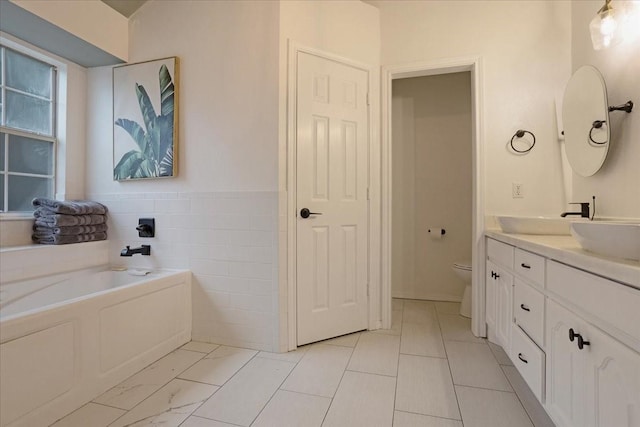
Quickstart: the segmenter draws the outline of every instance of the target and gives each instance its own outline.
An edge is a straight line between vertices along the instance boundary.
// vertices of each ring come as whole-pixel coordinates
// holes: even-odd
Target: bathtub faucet
[[[151,252],[151,246],[149,245],[143,245],[140,247],[131,249],[130,246],[126,246],[126,248],[121,251],[120,255],[126,257],[130,257],[134,255],[135,254],[139,254],[147,256],[149,256]]]

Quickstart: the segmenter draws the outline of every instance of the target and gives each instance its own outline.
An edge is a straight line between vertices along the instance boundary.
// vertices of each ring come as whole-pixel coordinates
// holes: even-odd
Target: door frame
[[[391,328],[392,302],[391,293],[392,241],[392,82],[397,79],[445,74],[468,71],[471,75],[472,121],[472,243],[472,332],[477,336],[486,336],[485,308],[485,291],[484,274],[485,246],[483,238],[485,225],[484,212],[484,135],[483,112],[484,108],[483,91],[482,58],[476,56],[443,59],[416,63],[386,66],[382,68],[382,135],[381,158],[382,162],[381,191],[382,218],[381,225],[381,283],[382,327]]]
[[[296,163],[297,149],[296,131],[297,127],[297,57],[299,53],[305,53],[366,71],[369,97],[368,120],[368,149],[369,153],[368,166],[369,189],[368,226],[369,247],[368,252],[368,329],[379,328],[379,316],[374,314],[379,312],[380,304],[374,289],[380,289],[378,284],[379,276],[373,266],[378,265],[379,253],[376,249],[379,245],[380,237],[374,230],[379,222],[373,214],[374,208],[379,202],[374,196],[373,182],[374,174],[371,167],[375,158],[376,137],[375,126],[378,121],[373,120],[374,98],[377,93],[374,86],[374,70],[372,66],[314,48],[289,40],[287,52],[287,99],[286,126],[287,130],[286,141],[286,203],[285,212],[287,237],[286,242],[286,286],[279,289],[286,289],[286,319],[287,351],[297,349],[297,283],[296,279],[297,263],[297,246],[296,242],[297,218],[296,202],[297,184],[297,167]],[[280,215],[284,214],[281,207]]]

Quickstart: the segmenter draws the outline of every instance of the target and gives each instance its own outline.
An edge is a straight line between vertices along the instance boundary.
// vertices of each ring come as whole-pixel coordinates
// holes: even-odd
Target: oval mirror
[[[564,95],[562,112],[563,116],[565,147],[567,158],[574,172],[585,177],[591,176],[599,170],[605,161],[608,152],[610,135],[608,104],[605,82],[599,71],[594,66],[582,66],[572,76],[567,84]]]

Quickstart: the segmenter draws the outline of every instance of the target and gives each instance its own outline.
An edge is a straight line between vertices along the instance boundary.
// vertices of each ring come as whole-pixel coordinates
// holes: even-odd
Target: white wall
[[[611,3],[615,8],[626,9],[633,18],[633,27],[624,33],[625,39],[620,45],[599,51],[592,50],[588,24],[602,5],[600,1],[580,1],[572,3],[572,67],[574,71],[584,64],[594,65],[602,73],[607,86],[609,105],[618,105],[632,99],[636,105],[632,113],[614,112],[610,114],[612,139],[608,156],[601,170],[591,177],[583,177],[573,174],[573,193],[575,201],[590,201],[592,194],[596,196],[596,215],[606,217],[640,218],[640,127],[640,26],[640,2],[618,1]]]
[[[484,106],[483,112],[485,164],[486,214],[515,214],[556,215],[564,209],[564,199],[560,147],[556,135],[554,101],[557,95],[561,95],[570,71],[570,1],[379,1],[381,20],[382,48],[381,65],[394,65],[445,58],[477,55],[482,57]],[[521,127],[536,133],[537,145],[528,155],[520,156],[510,154],[506,148],[514,132]],[[512,199],[511,186],[514,181],[523,184],[525,198]]]
[[[166,191],[273,191],[277,189],[278,76],[278,6],[277,2],[161,0],[147,2],[130,20],[130,63],[172,56],[180,57],[179,106],[179,175],[176,179],[141,182],[113,182],[110,162],[112,142],[111,69],[106,67],[90,71],[91,109],[88,144],[90,152],[89,161],[94,169],[87,176],[87,185],[91,193]]]
[[[455,261],[471,261],[472,173],[471,156],[471,81],[469,72],[397,80],[393,81],[392,118],[393,205],[392,210],[392,296],[402,298],[460,301],[465,284],[451,269]],[[431,228],[445,228],[447,233],[440,240],[434,240],[427,230]]]
[[[111,262],[119,264],[192,269],[194,276],[194,312],[193,338],[272,351],[277,343],[277,280],[276,220],[278,163],[278,50],[279,6],[278,2],[190,1],[149,1],[132,16],[129,25],[130,63],[178,55],[180,59],[179,97],[179,176],[174,179],[122,182],[112,181],[112,136],[113,132],[111,68],[90,69],[87,144],[87,192],[90,197],[104,202],[110,209]],[[155,216],[158,229],[155,239],[139,239],[135,230],[138,217]],[[125,244],[136,245],[151,243],[152,257],[121,258],[118,254]]]

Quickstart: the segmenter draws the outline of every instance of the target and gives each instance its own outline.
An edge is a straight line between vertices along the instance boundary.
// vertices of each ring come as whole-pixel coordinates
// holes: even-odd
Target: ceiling
[[[124,16],[128,18],[144,4],[148,0],[101,0],[106,4]]]

